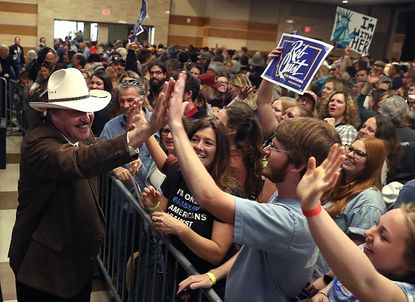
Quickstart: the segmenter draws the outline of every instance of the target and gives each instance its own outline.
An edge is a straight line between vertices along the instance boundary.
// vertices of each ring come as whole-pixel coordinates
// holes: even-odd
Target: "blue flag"
[[[147,2],[146,0],[142,0],[142,3],[139,15],[136,23],[134,26],[133,32],[135,36],[137,36],[141,34],[144,30],[142,26],[141,26],[144,21],[148,16],[147,11]]]

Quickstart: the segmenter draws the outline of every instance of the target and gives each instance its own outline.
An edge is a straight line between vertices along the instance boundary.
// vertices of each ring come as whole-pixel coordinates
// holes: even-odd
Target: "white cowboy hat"
[[[104,90],[89,90],[82,74],[78,69],[72,68],[58,70],[52,73],[48,82],[48,102],[31,102],[29,103],[32,108],[38,111],[44,111],[49,108],[60,109],[70,109],[85,112],[96,112],[106,107],[111,99],[111,94]]]

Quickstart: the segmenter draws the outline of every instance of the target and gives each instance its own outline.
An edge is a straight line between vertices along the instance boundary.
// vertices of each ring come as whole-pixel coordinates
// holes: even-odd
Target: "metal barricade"
[[[28,89],[12,79],[0,78],[0,106],[1,120],[6,125],[7,135],[11,135],[18,131],[26,132],[32,124],[36,122],[41,117],[41,113],[36,111],[29,106],[29,100]]]
[[[148,302],[157,301],[163,302],[176,300],[177,283],[182,280],[176,280],[177,271],[181,269],[185,271],[187,275],[198,274],[192,264],[169,242],[168,237],[155,231],[152,227],[150,216],[121,182],[110,174],[101,176],[100,202],[106,221],[106,235],[98,259],[98,263],[111,290],[116,302],[144,301]],[[191,293],[199,301],[222,301],[212,289],[202,289]]]
[[[0,169],[5,169],[6,167],[6,133],[7,125],[6,114],[7,90],[7,81],[4,77],[0,77]]]
[[[6,106],[8,102],[8,86],[7,79],[3,77],[0,77],[0,119],[6,121]]]
[[[8,91],[6,111],[6,117],[8,121],[7,125],[8,129],[8,133],[10,133],[10,135],[13,131],[17,131],[20,130],[18,119],[18,115],[22,115],[21,105],[20,98],[18,92],[18,83],[14,80],[10,79],[8,82]]]

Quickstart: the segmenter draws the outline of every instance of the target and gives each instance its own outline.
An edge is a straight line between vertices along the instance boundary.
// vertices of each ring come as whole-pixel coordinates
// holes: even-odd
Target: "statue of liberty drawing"
[[[355,32],[350,32],[349,25],[353,12],[339,8],[337,8],[336,15],[336,22],[334,31],[332,35],[332,41],[334,41],[336,45],[336,47],[340,48],[344,48],[348,46],[355,36]]]

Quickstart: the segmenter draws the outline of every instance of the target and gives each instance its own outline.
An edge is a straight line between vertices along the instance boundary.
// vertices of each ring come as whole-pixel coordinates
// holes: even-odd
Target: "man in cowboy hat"
[[[18,301],[89,301],[91,292],[91,275],[95,258],[105,233],[103,216],[98,201],[97,176],[113,168],[133,160],[138,155],[135,151],[147,138],[159,129],[166,111],[165,105],[162,101],[154,112],[150,121],[146,122],[141,113],[141,103],[134,107],[130,117],[134,129],[110,140],[98,141],[94,138],[90,129],[94,116],[93,112],[98,111],[105,107],[111,99],[109,92],[96,90],[89,91],[80,70],[72,68],[64,70],[58,70],[51,75],[48,85],[48,102],[29,103],[34,109],[48,112],[45,123],[26,134],[22,142],[21,151],[20,177],[18,184],[18,199],[19,203],[9,252],[10,264],[16,276],[16,288]]]

